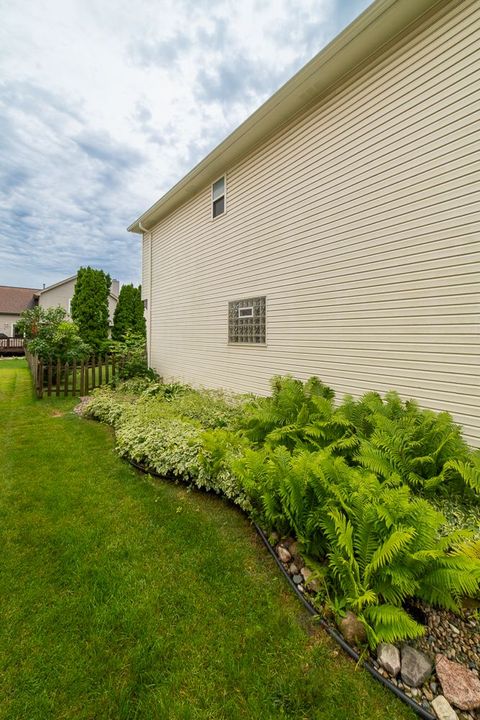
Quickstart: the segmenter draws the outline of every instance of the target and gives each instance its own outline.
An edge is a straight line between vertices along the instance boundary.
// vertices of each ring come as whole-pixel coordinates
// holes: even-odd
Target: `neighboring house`
[[[478,203],[480,199],[480,4],[474,0],[377,0],[358,18],[163,197],[127,229],[144,235],[142,292],[148,308],[149,362],[164,378],[177,378],[193,384],[267,393],[271,375],[289,373],[303,379],[315,373],[340,395],[395,389],[405,398],[416,397],[422,406],[452,412],[472,444],[480,444],[479,312],[480,250]]]
[[[61,306],[70,314],[70,304],[74,293],[77,275],[68,278],[43,289],[38,292],[38,303],[41,307],[48,308]],[[113,315],[118,300],[119,288],[119,280],[112,280],[111,291],[109,297],[109,311],[110,325],[113,326]]]
[[[22,312],[26,310],[34,307],[37,303],[35,296],[39,289],[8,286],[0,286],[0,333],[11,337],[15,337],[15,326],[19,319]]]

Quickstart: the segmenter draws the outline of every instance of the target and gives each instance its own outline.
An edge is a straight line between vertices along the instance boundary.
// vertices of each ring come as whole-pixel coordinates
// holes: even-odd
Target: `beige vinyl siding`
[[[235,166],[227,168],[227,214],[211,221],[210,186],[159,223],[152,231],[152,283],[150,288],[150,247],[144,238],[143,283],[151,295],[151,362],[164,376],[203,385],[266,393],[271,375],[289,372],[303,379],[314,373],[333,386],[339,396],[395,388],[405,397],[415,397],[424,407],[449,410],[464,427],[468,440],[480,445],[479,306],[480,254],[480,129],[480,6],[475,2],[452,3],[303,116],[296,119]],[[261,295],[267,296],[267,346],[229,347],[227,340],[227,301]]]
[[[149,364],[152,364],[150,351],[151,345],[151,233],[143,233],[142,246],[142,285],[141,296],[142,300],[147,301],[147,306],[144,313],[145,315],[147,334],[147,352]]]
[[[69,304],[73,297],[76,283],[76,276],[69,280],[54,286],[41,292],[39,296],[39,305],[45,309],[50,308],[61,307],[69,314]],[[109,311],[109,324],[113,325],[113,317],[117,301],[112,295],[109,295],[108,301]]]
[[[20,315],[11,314],[5,313],[0,313],[0,332],[10,337],[14,336],[13,335],[13,327],[20,319]]]
[[[142,290],[141,294],[142,300],[149,300],[150,294],[150,252],[151,234],[146,232],[143,236],[142,247]]]
[[[62,307],[65,311],[69,312],[69,302],[73,298],[76,281],[76,276],[66,282],[57,285],[40,293],[39,300],[39,305],[45,309],[49,308]]]

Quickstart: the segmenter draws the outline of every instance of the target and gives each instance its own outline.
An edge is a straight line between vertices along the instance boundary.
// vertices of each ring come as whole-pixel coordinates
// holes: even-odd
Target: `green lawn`
[[[244,517],[214,496],[192,492],[168,483],[148,481],[115,456],[110,431],[104,426],[79,419],[71,411],[74,398],[34,400],[25,360],[0,360],[0,718],[11,720],[98,720],[277,719],[414,718],[404,706],[343,655],[301,608]]]

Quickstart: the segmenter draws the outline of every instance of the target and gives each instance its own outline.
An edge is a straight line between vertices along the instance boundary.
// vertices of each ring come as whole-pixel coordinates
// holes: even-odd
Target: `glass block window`
[[[266,340],[266,297],[256,297],[229,302],[229,330],[228,337],[229,343],[240,344],[265,344]]]
[[[225,212],[225,175],[212,184],[212,217],[215,218]]]

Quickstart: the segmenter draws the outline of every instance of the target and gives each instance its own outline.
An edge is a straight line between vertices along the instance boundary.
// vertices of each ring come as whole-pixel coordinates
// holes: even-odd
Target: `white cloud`
[[[48,0],[40,3],[20,1],[0,5],[0,283],[37,286],[72,274],[83,263],[99,265],[124,281],[139,281],[139,242],[125,231],[126,225],[155,201],[368,4],[365,0],[304,0],[295,4],[287,0],[253,0],[213,2],[202,0],[144,0],[132,1]]]

